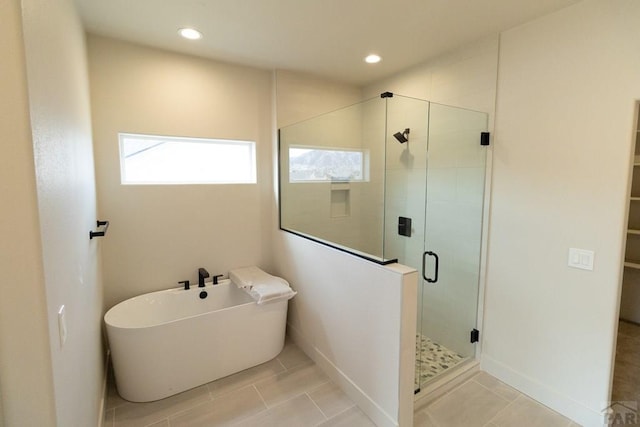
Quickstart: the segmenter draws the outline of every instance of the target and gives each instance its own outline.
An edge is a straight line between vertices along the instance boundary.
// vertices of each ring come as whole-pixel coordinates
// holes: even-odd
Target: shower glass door
[[[486,148],[480,145],[480,134],[487,130],[487,114],[478,112],[432,103],[429,109],[428,149],[427,153],[425,223],[421,294],[422,299],[418,302],[421,322],[418,326],[418,338],[420,369],[417,380],[417,387],[476,354],[475,344],[471,342],[471,332],[476,328],[481,253],[486,157]]]
[[[418,316],[417,321],[415,390],[430,380],[474,355],[476,347],[470,341],[470,333],[476,326],[483,212],[486,148],[480,145],[480,134],[487,129],[487,114],[428,102],[423,100],[395,95],[387,100],[387,120],[385,150],[385,217],[384,254],[419,270],[421,278],[418,290]],[[410,219],[410,227],[401,226],[402,217]],[[397,133],[409,136],[403,143]],[[411,232],[402,234],[407,227]]]

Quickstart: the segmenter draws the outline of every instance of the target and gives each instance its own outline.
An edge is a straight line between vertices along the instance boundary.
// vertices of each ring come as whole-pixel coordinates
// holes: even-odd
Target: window
[[[333,148],[316,148],[305,146],[293,146],[289,148],[289,178],[290,182],[335,181],[361,181],[365,180],[366,171],[365,166],[366,154],[365,150]]]
[[[255,143],[251,141],[155,136],[121,133],[119,135],[120,145],[121,184],[211,184],[256,183]]]

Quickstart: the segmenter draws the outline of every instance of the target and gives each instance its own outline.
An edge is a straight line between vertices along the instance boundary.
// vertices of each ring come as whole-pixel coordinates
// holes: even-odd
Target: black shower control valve
[[[184,285],[184,289],[187,290],[191,289],[190,288],[190,284],[189,280],[184,280],[186,281],[181,281],[177,283]]]
[[[213,278],[213,285],[215,285],[219,284],[219,283],[218,279],[223,277],[223,275],[221,274],[219,275],[214,275]]]
[[[403,217],[399,217],[398,220],[398,234],[403,236],[410,237],[411,237],[411,230],[412,222],[411,218]]]
[[[199,295],[200,299],[204,299],[207,298],[208,295],[206,291],[201,291]]]

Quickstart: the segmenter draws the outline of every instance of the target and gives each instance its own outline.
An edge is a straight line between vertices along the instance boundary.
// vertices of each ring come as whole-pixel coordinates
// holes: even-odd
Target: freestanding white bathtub
[[[124,399],[135,402],[147,402],[164,398],[265,362],[277,356],[283,348],[286,324],[287,300],[258,305],[249,295],[227,279],[214,286],[209,283],[204,289],[192,285],[190,291],[179,288],[145,294],[124,301],[111,308],[104,316],[118,391]],[[201,300],[200,293],[204,290],[208,295]]]

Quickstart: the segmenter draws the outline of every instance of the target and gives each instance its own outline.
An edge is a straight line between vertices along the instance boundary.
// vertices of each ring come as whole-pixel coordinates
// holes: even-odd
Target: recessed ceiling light
[[[198,40],[198,39],[202,38],[202,33],[201,33],[197,30],[190,28],[183,28],[178,31],[178,32],[181,36],[187,39],[194,40]]]
[[[371,54],[364,58],[365,62],[366,62],[370,64],[374,64],[380,62],[382,58],[378,55],[374,54]]]

